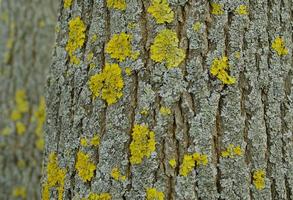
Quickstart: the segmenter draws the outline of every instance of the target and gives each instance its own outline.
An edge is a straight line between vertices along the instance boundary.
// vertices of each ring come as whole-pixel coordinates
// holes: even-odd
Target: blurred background
[[[42,166],[42,154],[44,145],[43,132],[43,126],[46,114],[45,110],[44,89],[46,78],[51,61],[52,53],[52,49],[54,45],[55,24],[57,19],[58,0],[0,0],[0,104],[0,200],[13,199],[40,199],[40,182]]]

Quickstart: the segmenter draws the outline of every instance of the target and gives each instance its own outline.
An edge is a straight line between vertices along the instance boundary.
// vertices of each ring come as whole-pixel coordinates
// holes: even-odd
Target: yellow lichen
[[[79,16],[72,19],[69,22],[69,38],[66,46],[66,50],[68,53],[70,58],[70,62],[74,64],[78,64],[80,63],[80,59],[75,56],[74,53],[75,53],[77,49],[82,48],[84,44],[86,36],[85,35],[86,27],[84,23]]]
[[[179,170],[180,175],[185,176],[186,176],[193,170],[196,165],[198,166],[201,165],[207,165],[208,161],[207,155],[202,154],[198,153],[194,153],[193,155],[187,155],[189,154],[184,155],[183,160],[183,162],[180,168],[180,172]]]
[[[94,55],[94,53],[93,52],[89,52],[86,58],[87,61],[91,61],[93,59]]]
[[[107,44],[105,50],[106,53],[110,54],[110,57],[114,59],[116,59],[121,62],[125,60],[127,57],[131,58],[135,60],[139,56],[139,52],[134,52],[133,53],[131,44],[132,36],[129,34],[127,34],[123,32],[119,34],[114,34],[110,40]]]
[[[149,130],[149,128],[145,125],[143,125],[135,124],[132,130],[132,141],[130,145],[130,151],[131,155],[130,160],[131,164],[140,164],[142,161],[144,157],[149,158],[152,152],[154,152],[156,148],[155,134],[154,132]]]
[[[236,80],[236,79],[232,77],[225,71],[229,69],[228,58],[224,56],[225,57],[219,58],[221,59],[217,58],[212,63],[210,71],[213,76],[215,76],[225,84],[234,84]]]
[[[166,116],[171,114],[172,113],[170,108],[163,106],[160,108],[160,114]]]
[[[238,51],[236,52],[235,53],[235,57],[238,59],[240,59],[241,55],[242,54]]]
[[[26,199],[27,193],[26,188],[24,186],[21,186],[13,188],[12,195],[12,196],[17,198],[19,197],[23,199]]]
[[[98,38],[97,34],[95,34],[91,37],[90,41],[92,44],[96,42]]]
[[[288,54],[288,50],[285,45],[284,40],[280,37],[276,37],[271,46],[273,50],[275,50],[279,56],[287,55]]]
[[[116,167],[112,169],[111,173],[111,177],[115,179],[116,181],[121,180],[123,181],[126,180],[126,176],[121,175],[121,174],[120,170]]]
[[[42,197],[43,200],[49,200],[50,198],[50,189],[53,187],[57,187],[58,195],[58,200],[62,200],[63,199],[64,187],[66,172],[66,170],[59,167],[58,164],[57,157],[56,153],[52,152],[53,153],[50,153],[48,162],[47,167],[47,180],[43,186]]]
[[[184,60],[185,56],[185,54],[183,50],[178,47],[179,45],[179,40],[177,36],[176,32],[173,31],[168,29],[163,29],[165,30],[160,31],[157,36],[156,36],[152,45],[151,46],[150,51],[151,55],[151,59],[157,62],[161,62],[165,61],[168,68],[176,67]]]
[[[166,0],[153,0],[150,2],[152,2],[151,6],[147,9],[148,14],[149,13],[155,18],[157,23],[160,24],[167,22],[168,23],[172,22],[174,19],[174,13],[170,7],[168,1]]]
[[[243,152],[240,146],[238,146],[240,145],[236,146],[233,144],[229,144],[229,145],[226,149],[226,150],[221,152],[221,156],[225,158],[229,157],[230,158],[234,158],[236,156],[242,156],[243,154]]]
[[[107,7],[116,9],[121,10],[125,10],[127,5],[126,6],[126,1],[124,0],[107,0]]]
[[[22,135],[25,133],[26,129],[26,127],[24,123],[20,122],[16,122],[16,130],[17,134]]]
[[[88,142],[86,138],[81,138],[80,141],[81,146],[85,146],[84,147],[88,146]]]
[[[132,71],[130,67],[126,67],[125,70],[125,72],[129,77],[132,73]]]
[[[90,143],[91,145],[96,147],[97,146],[100,144],[100,137],[97,135],[93,135],[95,136],[91,139]]]
[[[13,130],[9,127],[6,127],[2,129],[0,133],[2,134],[0,135],[6,136],[10,135],[12,131]]]
[[[36,147],[41,151],[43,150],[44,146],[43,131],[43,127],[46,117],[46,111],[45,98],[41,96],[38,108],[34,113],[34,117],[36,121],[37,125],[36,126],[35,133],[37,137],[37,141],[35,143]]]
[[[91,193],[88,198],[82,199],[85,200],[111,200],[112,198],[110,194],[108,193],[100,193],[102,194]]]
[[[237,14],[242,15],[248,15],[248,13],[247,6],[245,5],[241,5],[237,7],[235,11]]]
[[[146,200],[164,200],[165,196],[163,192],[157,191],[157,189],[155,188],[149,188],[147,189]]]
[[[170,161],[169,159],[169,163],[172,168],[175,168],[177,164],[176,160],[175,159],[171,159]]]
[[[66,9],[70,8],[72,4],[72,0],[64,0],[64,8]]]
[[[118,64],[110,64],[106,63],[105,67],[102,72],[94,75],[90,78],[89,83],[89,87],[95,98],[96,97],[100,97],[104,100],[110,105],[115,103],[121,98],[123,94],[122,90],[124,85],[124,82],[122,76],[122,71]]]
[[[259,170],[254,171],[253,176],[253,182],[257,190],[261,190],[265,188],[265,171],[261,169],[257,169]]]
[[[25,113],[29,111],[29,103],[28,103],[26,94],[25,90],[21,89],[16,91],[15,99],[17,110],[21,113]]]
[[[211,13],[215,15],[220,15],[224,14],[223,5],[216,3],[211,3],[211,10],[212,8]]]
[[[148,115],[149,111],[149,108],[145,107],[140,111],[140,114],[144,115]]]
[[[196,32],[198,32],[201,28],[202,27],[202,23],[198,22],[196,22],[193,26],[193,30]]]
[[[89,155],[84,153],[80,151],[77,154],[77,159],[75,167],[77,171],[80,178],[85,182],[90,181],[92,178],[96,169],[96,165],[90,160]]]

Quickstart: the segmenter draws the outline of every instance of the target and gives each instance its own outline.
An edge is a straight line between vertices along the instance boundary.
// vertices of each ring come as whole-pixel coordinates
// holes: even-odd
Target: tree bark
[[[43,148],[42,145],[44,142],[42,130],[42,123],[45,114],[42,109],[43,105],[44,91],[45,81],[52,57],[52,53],[54,42],[54,30],[57,19],[57,1],[37,0],[0,0],[0,104],[0,186],[0,199],[40,199],[40,184]],[[36,116],[38,112],[40,117]]]
[[[292,57],[292,12],[293,4],[291,0],[225,1],[187,0],[183,1],[169,0],[170,6],[174,14],[174,19],[169,23],[158,23],[148,10],[152,1],[128,0],[125,10],[111,8],[105,0],[85,0],[73,2],[68,9],[61,5],[56,44],[50,74],[47,84],[47,111],[45,161],[43,176],[43,193],[47,189],[50,199],[57,199],[61,192],[62,199],[90,199],[90,195],[110,194],[113,199],[152,199],[150,189],[154,189],[158,199],[194,200],[201,199],[258,199],[293,199],[293,156]],[[112,105],[100,96],[94,98],[89,86],[92,75],[103,73],[106,65],[116,63],[121,67],[124,84],[122,97]],[[175,32],[180,42],[178,48],[183,49],[185,57],[178,67],[168,67],[166,62],[156,62],[151,57],[151,49],[157,36],[164,28]],[[141,163],[131,163],[132,152],[131,145],[134,141],[133,129],[137,125],[143,125],[155,133],[155,150],[148,156],[144,156]],[[117,60],[107,53],[107,45],[115,35],[123,32],[131,35],[132,50],[140,53],[137,59]],[[79,17],[85,26],[85,43],[71,55],[67,48],[70,41],[70,23]],[[216,59],[227,57],[230,68],[229,73],[237,81],[233,84],[224,84],[216,77],[211,74],[211,67]],[[282,37],[287,50],[286,55],[279,55],[272,45],[277,37]],[[62,174],[66,170],[64,179],[60,176],[50,183],[49,169],[53,168]],[[78,158],[80,152],[84,154],[84,171],[88,170],[87,178],[82,177]],[[193,155],[190,169],[185,176],[182,170],[189,155]],[[100,140],[99,146],[87,144],[96,135]],[[113,169],[119,170],[120,175],[113,173]],[[50,155],[57,155],[56,159],[49,159]],[[207,156],[208,163],[204,164],[204,156]],[[93,174],[88,169],[92,163]],[[194,159],[196,152],[200,160]],[[240,7],[247,11],[237,11]],[[78,30],[83,32],[81,25]]]

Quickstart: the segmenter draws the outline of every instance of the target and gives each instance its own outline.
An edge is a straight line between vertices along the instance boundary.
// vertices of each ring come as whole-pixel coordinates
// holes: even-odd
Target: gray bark
[[[57,0],[1,0],[0,3],[0,100],[0,199],[4,200],[9,199],[40,199],[40,184],[42,160],[42,152],[41,148],[35,148],[38,141],[40,146],[43,138],[42,130],[38,136],[36,133],[37,121],[34,117],[34,113],[38,110],[40,99],[45,96],[44,91],[45,81],[52,57],[52,53],[54,42],[54,30],[57,19]],[[11,119],[12,112],[18,109],[15,100],[16,91],[25,91],[26,98],[24,104],[28,103],[28,109],[24,109],[21,114],[21,118],[16,120]],[[17,132],[16,123],[22,123],[26,130]],[[38,125],[41,129],[42,124]]]
[[[292,54],[292,12],[293,4],[291,0],[225,1],[216,1],[225,6],[223,15],[211,15],[211,4],[206,0],[169,1],[176,18],[172,23],[158,25],[147,11],[150,1],[134,0],[127,0],[127,9],[123,11],[107,8],[105,0],[74,1],[70,9],[61,8],[58,22],[59,30],[47,87],[47,121],[46,125],[45,170],[51,153],[57,153],[59,169],[66,169],[63,199],[77,199],[86,198],[92,193],[110,193],[113,199],[145,199],[147,188],[154,188],[164,193],[165,199],[187,200],[208,199],[250,199],[281,199],[288,200],[293,199],[293,131]],[[108,106],[106,102],[100,98],[93,99],[88,83],[91,76],[102,71],[106,63],[118,63],[105,52],[105,46],[113,34],[125,32],[133,35],[132,48],[141,52],[138,59],[119,62],[123,72],[124,85],[122,98],[115,104]],[[163,63],[157,63],[150,59],[150,48],[158,32],[165,27],[176,31],[180,42],[180,48],[184,49],[186,57],[178,68],[167,69]],[[142,164],[131,164],[129,146],[133,139],[131,135],[134,124],[144,124],[155,132],[156,150],[149,158],[144,158]],[[75,53],[82,60],[78,65],[70,64],[66,47],[69,32],[68,23],[79,15],[87,27],[85,45]],[[224,85],[209,73],[213,59],[224,55],[229,58],[230,75],[236,78],[236,84]],[[195,167],[187,176],[180,176],[180,169],[184,155],[199,152],[208,156],[208,165]],[[93,178],[85,183],[76,170],[77,155],[80,151],[87,154],[96,167]],[[282,36],[289,54],[283,56],[278,56],[271,46],[276,36]],[[220,155],[230,144],[241,147],[244,155],[227,158]],[[265,189],[258,190],[253,181],[253,174],[259,169],[265,172]],[[83,138],[92,138],[96,133],[100,136],[99,148],[92,146],[82,146],[79,141]],[[111,177],[111,170],[116,167],[127,177],[125,181],[118,181]],[[234,11],[240,4],[247,4],[249,15],[237,15]],[[159,111],[162,105],[171,108],[172,114],[164,117]],[[51,199],[57,199],[57,186],[50,188]],[[198,32],[192,29],[197,21],[203,25]],[[178,165],[173,169],[168,162],[174,157]],[[47,182],[47,171],[43,170],[43,187]],[[124,71],[128,66],[133,70],[129,77]],[[92,61],[86,59],[90,52],[95,53]],[[140,114],[147,107],[149,114]],[[96,42],[91,41],[95,34],[98,38]],[[93,62],[95,67],[89,67]]]

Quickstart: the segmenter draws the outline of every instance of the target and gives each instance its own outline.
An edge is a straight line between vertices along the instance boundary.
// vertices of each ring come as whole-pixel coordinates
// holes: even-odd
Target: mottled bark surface
[[[204,0],[168,0],[175,15],[174,22],[158,25],[146,9],[150,6],[149,1],[127,0],[127,9],[123,11],[107,8],[105,0],[75,0],[69,9],[61,8],[58,23],[59,30],[48,84],[47,97],[48,106],[46,131],[45,168],[50,153],[57,153],[59,167],[66,169],[63,199],[76,199],[87,198],[90,193],[110,193],[113,199],[145,200],[147,188],[153,188],[164,193],[165,199],[187,200],[208,199],[226,199],[230,200],[241,199],[293,199],[293,149],[292,126],[293,122],[292,91],[292,11],[293,5],[291,0],[225,1],[215,1],[223,6],[224,13],[219,15],[211,14],[211,2]],[[118,63],[105,52],[105,46],[115,33],[132,33],[132,48],[141,52],[137,60],[127,59],[119,64],[123,72],[124,85],[122,98],[116,103],[109,106],[100,98],[93,99],[88,84],[90,77],[102,70],[106,63]],[[175,30],[180,41],[180,48],[184,49],[186,57],[179,67],[168,69],[164,63],[157,63],[150,59],[150,47],[155,37],[164,28]],[[148,158],[144,158],[142,164],[130,164],[130,148],[132,128],[136,124],[147,124],[150,130],[155,131],[156,151]],[[68,25],[69,21],[77,16],[81,17],[87,28],[85,45],[76,54],[82,61],[76,65],[70,64],[66,47],[69,32]],[[210,67],[214,59],[226,55],[229,59],[230,75],[236,78],[236,84],[224,85],[210,74]],[[84,183],[75,168],[78,151],[86,153],[96,166],[93,179]],[[187,176],[180,176],[180,169],[184,155],[198,152],[208,156],[208,164],[195,167]],[[282,36],[289,54],[280,57],[270,46],[277,36]],[[253,173],[261,169],[265,174],[265,187],[258,190],[253,182]],[[240,146],[243,152],[242,156],[223,157],[221,153],[231,145]],[[98,147],[81,145],[79,140],[92,137],[96,134],[100,135],[100,143]],[[127,180],[115,180],[111,175],[112,169],[117,167]],[[235,9],[242,4],[246,4],[249,13],[245,15],[236,14]],[[171,108],[172,114],[164,115],[159,111],[162,106]],[[52,186],[50,190],[52,199],[57,199],[58,192]],[[168,162],[174,158],[178,163],[173,169]],[[128,76],[125,70],[128,66],[133,72]],[[43,185],[47,180],[47,174],[44,170]],[[198,21],[200,25],[198,31],[194,26]],[[94,55],[92,59],[87,59],[92,51]]]
[[[13,199],[40,199],[40,184],[42,160],[42,141],[43,137],[41,131],[36,131],[38,121],[34,114],[38,110],[40,101],[44,94],[45,79],[51,62],[54,43],[54,30],[57,19],[57,1],[39,0],[0,0],[0,102],[0,200]],[[21,99],[23,104],[18,107],[22,109],[20,117],[15,116],[14,120],[11,119],[13,111],[18,111],[15,100],[15,96],[17,92],[24,93],[27,98]],[[19,124],[18,131],[16,125]],[[41,122],[38,126],[41,127]],[[37,136],[36,132],[40,133]]]

